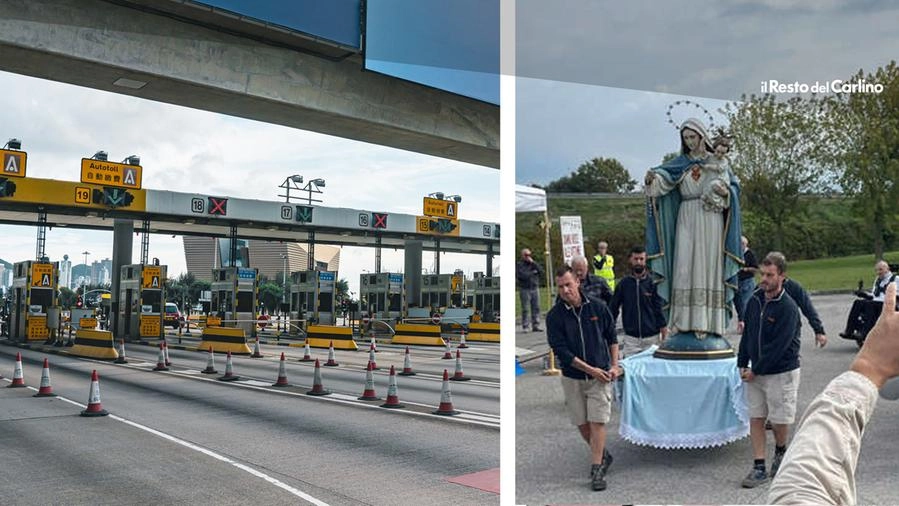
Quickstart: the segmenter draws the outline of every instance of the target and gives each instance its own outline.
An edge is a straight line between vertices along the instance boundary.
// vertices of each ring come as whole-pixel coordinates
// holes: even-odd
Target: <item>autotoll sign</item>
[[[459,203],[452,200],[444,200],[427,197],[424,197],[423,202],[423,214],[426,216],[439,217],[454,220],[458,220]]]
[[[142,182],[142,167],[138,165],[130,165],[92,159],[83,158],[81,162],[81,182],[106,186],[110,186],[135,189],[140,189]]]
[[[4,149],[0,151],[0,161],[2,161],[2,170],[0,170],[0,177],[26,177],[26,167],[27,155],[24,151],[6,150]]]

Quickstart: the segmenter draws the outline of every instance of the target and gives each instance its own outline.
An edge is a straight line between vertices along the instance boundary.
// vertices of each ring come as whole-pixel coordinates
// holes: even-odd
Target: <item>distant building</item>
[[[72,264],[70,260],[68,255],[64,255],[63,260],[59,262],[59,281],[58,285],[60,288],[64,287],[72,289]]]
[[[242,241],[239,245],[238,259],[241,263],[248,260],[249,266],[258,268],[260,273],[272,280],[280,280],[284,272],[284,260],[281,255],[287,254],[287,273],[308,270],[307,265],[308,256],[305,244],[255,240]],[[187,269],[199,280],[210,282],[212,268],[222,267],[223,257],[226,264],[229,251],[227,240],[205,237],[183,236]],[[315,268],[320,270],[339,271],[340,247],[329,245],[315,244]]]

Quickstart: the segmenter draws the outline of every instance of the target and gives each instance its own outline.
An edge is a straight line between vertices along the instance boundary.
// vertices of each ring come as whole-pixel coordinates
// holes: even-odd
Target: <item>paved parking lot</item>
[[[607,444],[615,459],[607,477],[608,490],[594,493],[589,486],[589,451],[565,414],[559,378],[541,376],[542,359],[524,363],[527,372],[516,379],[516,452],[516,504],[584,503],[631,504],[635,503],[670,504],[767,504],[767,485],[754,489],[741,489],[740,482],[752,465],[750,442],[748,437],[721,448],[698,450],[661,450],[633,445],[618,436],[618,411],[614,410],[609,426]],[[800,414],[833,377],[846,370],[857,351],[856,343],[839,338],[854,297],[850,295],[822,295],[811,298],[828,332],[829,342],[825,349],[815,348],[813,334],[804,317],[802,339],[802,373],[798,404]],[[899,460],[899,403],[881,400],[865,433],[857,474],[858,504],[899,504],[899,488],[896,484],[896,466]],[[518,333],[515,347],[537,351],[547,350],[544,334]],[[773,436],[769,433],[769,462],[773,449]],[[733,344],[738,344],[738,335],[730,336]]]

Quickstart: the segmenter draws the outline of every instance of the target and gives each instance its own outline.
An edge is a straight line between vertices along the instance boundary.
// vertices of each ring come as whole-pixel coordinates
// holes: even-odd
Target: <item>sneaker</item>
[[[603,470],[603,466],[594,464],[591,469],[591,482],[592,490],[597,491],[601,491],[606,489],[607,485],[605,479],[605,474]]]
[[[533,331],[536,332],[542,332],[542,330],[539,326],[535,325],[533,327]]]
[[[772,479],[775,476],[782,462],[785,452],[781,453],[775,452],[773,457],[769,475]]]
[[[754,488],[770,481],[770,478],[763,468],[755,468],[755,466],[752,470],[742,482],[742,488]]]
[[[613,462],[613,458],[611,454],[608,450],[604,449],[602,462],[601,466],[603,475],[607,474],[609,468]]]

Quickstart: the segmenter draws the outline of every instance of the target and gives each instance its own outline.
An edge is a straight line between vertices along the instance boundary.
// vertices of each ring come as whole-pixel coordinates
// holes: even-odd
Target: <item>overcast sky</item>
[[[423,196],[436,191],[464,196],[459,212],[462,219],[499,222],[499,170],[284,127],[8,73],[0,72],[0,107],[3,111],[2,140],[14,137],[22,140],[22,149],[28,153],[28,177],[78,181],[80,177],[80,160],[102,149],[109,153],[109,160],[118,161],[134,153],[141,157],[144,188],[277,201],[283,179],[293,174],[327,179],[322,205],[420,215]],[[83,262],[82,251],[90,251],[89,262],[112,256],[112,232],[54,229],[48,232],[46,251],[51,260],[58,261],[67,253],[75,265]],[[12,262],[35,258],[36,227],[0,225],[0,258]],[[152,234],[149,255],[168,265],[172,278],[186,270],[182,239]],[[343,247],[339,277],[347,279],[353,292],[358,293],[360,272],[374,269],[374,249]],[[440,272],[462,268],[468,275],[486,269],[483,255],[443,254]],[[389,273],[403,271],[403,251],[383,250],[382,270]],[[422,267],[432,268],[433,253],[424,253]],[[133,256],[136,263],[140,258],[140,241],[135,239]],[[495,256],[494,267],[499,268],[500,258]]]
[[[614,2],[603,0],[561,0],[557,2],[519,0],[516,5],[516,62],[518,81],[516,93],[517,183],[545,183],[572,172],[581,162],[594,157],[617,157],[639,182],[649,167],[657,165],[664,154],[677,149],[677,135],[666,121],[667,106],[679,98],[690,97],[711,111],[746,94],[759,93],[761,80],[809,83],[847,78],[862,68],[869,73],[899,56],[898,3],[883,1],[728,0],[715,2],[695,0]]]

